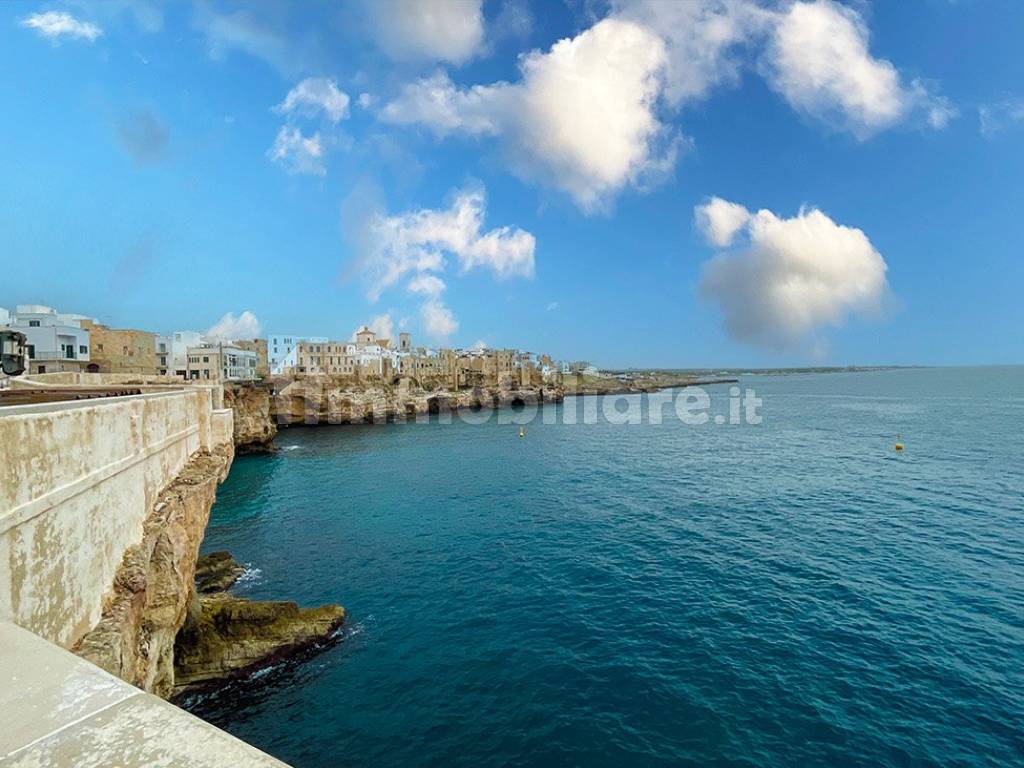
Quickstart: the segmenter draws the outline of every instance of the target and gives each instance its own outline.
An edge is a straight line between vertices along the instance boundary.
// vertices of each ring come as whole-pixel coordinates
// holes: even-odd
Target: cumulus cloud
[[[365,5],[373,34],[380,49],[392,59],[403,61],[442,61],[459,65],[483,51],[485,38],[482,0],[395,0],[386,3],[375,0],[366,0]]]
[[[446,210],[424,209],[394,216],[374,215],[369,223],[370,251],[364,262],[364,274],[368,283],[368,297],[373,301],[386,289],[410,273],[439,272],[445,267],[445,255],[454,256],[463,272],[478,267],[488,267],[499,279],[516,276],[533,277],[534,271],[535,237],[522,229],[505,226],[482,232],[486,209],[486,197],[483,188],[471,186],[458,192],[451,206]]]
[[[510,170],[522,178],[562,189],[585,211],[606,209],[612,198],[629,185],[642,190],[670,175],[685,139],[660,117],[665,110],[676,111],[710,94],[714,88],[736,84],[745,66],[758,71],[795,110],[862,139],[910,119],[939,130],[958,114],[956,108],[921,79],[905,79],[891,62],[871,55],[867,25],[858,11],[833,0],[801,0],[771,4],[746,0],[612,0],[609,15],[574,37],[558,41],[547,52],[536,50],[521,56],[519,80],[467,86],[456,84],[446,72],[439,71],[404,86],[377,113],[382,122],[423,126],[438,136],[496,137]]]
[[[50,11],[41,13],[34,13],[22,18],[18,23],[23,27],[35,30],[40,36],[55,41],[65,37],[93,42],[104,33],[98,25],[77,19],[68,12]]]
[[[210,339],[226,342],[230,341],[255,339],[259,337],[263,328],[253,312],[246,310],[236,317],[233,313],[229,312],[223,315],[220,320],[206,331],[205,336]]]
[[[1016,125],[1024,125],[1024,98],[1007,98],[999,101],[980,105],[978,108],[979,128],[983,136],[990,138]]]
[[[132,158],[136,165],[140,166],[155,162],[161,159],[169,137],[168,131],[159,117],[152,109],[147,108],[135,113],[122,117],[117,126],[119,142]]]
[[[741,342],[779,350],[812,340],[813,334],[824,327],[841,325],[850,314],[868,315],[880,313],[888,295],[885,261],[862,230],[837,224],[818,209],[802,209],[793,218],[781,218],[767,209],[748,214],[741,227],[725,238],[725,230],[707,230],[709,242],[723,247],[732,243],[741,230],[748,241],[736,250],[719,253],[704,265],[699,286],[701,294],[719,306],[728,333]],[[697,209],[697,220],[713,221],[712,205],[722,212],[725,201],[711,202]]]
[[[709,202],[695,208],[695,217],[698,228],[709,242],[720,247],[728,246],[732,241],[735,235],[748,221],[750,217],[749,211],[743,206],[714,196]]]
[[[388,313],[373,316],[370,320],[368,324],[369,329],[375,333],[378,339],[389,339],[394,338],[392,316]]]
[[[678,105],[707,96],[712,87],[738,83],[742,62],[739,50],[771,22],[771,14],[754,3],[740,0],[692,0],[681,2],[668,2],[664,0],[614,0],[612,4],[614,17],[640,24],[659,35],[666,46],[665,96],[669,103]]]
[[[321,77],[310,77],[301,81],[290,90],[283,101],[274,108],[277,113],[286,115],[298,114],[311,118],[322,112],[333,124],[348,116],[350,97],[338,89],[336,81]]]
[[[421,306],[421,317],[426,333],[437,340],[443,340],[458,331],[459,325],[450,309],[438,299],[431,299]]]
[[[426,274],[420,274],[413,278],[407,285],[407,289],[410,293],[433,297],[436,297],[443,293],[446,288],[444,281],[434,275]]]
[[[380,110],[379,117],[386,122],[408,125],[422,124],[441,138],[451,134],[461,134],[473,136],[486,135],[497,136],[502,130],[505,86],[485,86],[479,85],[464,89],[458,87],[445,72],[439,71],[429,76],[403,86],[398,96]]]
[[[420,299],[419,317],[427,334],[439,341],[458,331],[458,323],[452,311],[441,299],[448,285],[441,275],[454,264],[460,272],[481,268],[489,269],[496,278],[533,277],[535,240],[532,234],[515,227],[503,226],[484,231],[486,196],[483,187],[472,184],[455,192],[450,207],[441,209],[420,209],[393,216],[359,205],[358,220],[365,223],[354,241],[360,252],[358,267],[364,281],[367,297],[372,302],[377,301],[384,291],[405,280],[405,292]],[[346,213],[352,202],[343,205],[343,221],[350,218]]]
[[[625,185],[643,185],[653,175],[672,168],[678,146],[677,137],[655,116],[655,104],[662,87],[667,55],[661,38],[640,24],[608,17],[575,37],[557,41],[548,52],[533,51],[520,59],[521,80],[460,89],[442,72],[406,86],[380,113],[381,119],[395,123],[421,123],[440,135],[455,134],[500,136],[511,170],[523,178],[550,184],[568,193],[583,210],[601,209]]]
[[[912,113],[920,111],[932,128],[942,128],[957,113],[947,99],[933,95],[919,79],[905,84],[895,66],[887,60],[873,57],[869,50],[867,25],[857,11],[832,0],[815,0],[811,2],[795,2],[777,14],[763,62],[768,81],[794,109],[864,139],[909,117]]]
[[[266,153],[270,160],[279,164],[292,174],[326,175],[326,169],[323,164],[324,148],[319,132],[308,137],[304,136],[298,128],[286,125],[281,127],[272,146]]]

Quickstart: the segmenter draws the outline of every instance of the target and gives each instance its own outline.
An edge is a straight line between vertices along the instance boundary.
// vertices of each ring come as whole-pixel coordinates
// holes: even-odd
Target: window
[[[38,320],[30,320],[29,323],[29,327],[40,327],[40,321]]]
[[[209,362],[209,357],[207,356],[203,356],[202,361],[202,362],[207,363]]]
[[[35,349],[34,345],[26,345],[27,353],[29,359],[34,359],[35,355]]]
[[[85,345],[79,345],[79,353],[84,354],[88,353],[88,347]]]

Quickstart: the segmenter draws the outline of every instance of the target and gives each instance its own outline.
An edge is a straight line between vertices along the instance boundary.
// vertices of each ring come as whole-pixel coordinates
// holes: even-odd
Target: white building
[[[156,345],[157,371],[161,375],[176,375],[187,378],[188,362],[188,348],[203,345],[203,338],[200,333],[192,331],[179,331],[171,334],[157,336]]]
[[[268,335],[267,346],[268,366],[271,374],[283,374],[288,369],[294,369],[296,365],[296,347],[299,342],[320,343],[328,343],[328,339],[324,336],[304,337],[289,335],[275,335]]]
[[[90,332],[81,327],[81,321],[91,319],[83,315],[60,313],[50,307],[39,305],[18,305],[13,313],[3,312],[7,326],[26,335],[26,346],[30,373],[42,373],[62,371],[79,371],[86,368],[90,360]]]
[[[230,344],[205,344],[187,349],[186,375],[189,380],[220,382],[225,381],[254,381],[257,377],[258,354],[253,350],[243,349]]]

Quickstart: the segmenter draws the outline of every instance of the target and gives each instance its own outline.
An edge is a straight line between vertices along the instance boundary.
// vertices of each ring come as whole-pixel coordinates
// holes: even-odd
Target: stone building
[[[295,372],[299,374],[316,375],[357,376],[360,372],[354,344],[337,341],[315,342],[299,341],[295,347]]]
[[[86,319],[81,321],[82,327],[89,331],[92,346],[91,359],[85,370],[92,372],[155,375],[158,370],[156,351],[156,335],[150,332],[133,329],[114,329],[93,320]]]

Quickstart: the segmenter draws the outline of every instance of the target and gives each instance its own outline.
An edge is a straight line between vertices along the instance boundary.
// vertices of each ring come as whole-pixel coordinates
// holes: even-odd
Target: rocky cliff
[[[273,441],[278,429],[271,416],[271,390],[269,386],[261,383],[229,383],[224,385],[224,405],[234,411],[234,437],[235,449],[239,454],[252,453],[266,453],[273,451]]]
[[[270,402],[272,419],[281,425],[319,424],[379,423],[461,410],[482,410],[550,402],[560,402],[563,398],[562,390],[555,388],[526,388],[522,389],[478,388],[453,391],[445,389],[428,390],[381,385],[364,387],[326,377],[310,377],[291,381],[278,382],[277,393]]]
[[[97,625],[80,640],[73,650],[84,658],[144,690],[166,697],[174,690],[174,647],[177,634],[185,622],[194,592],[193,581],[198,552],[215,498],[216,487],[226,476],[233,457],[233,447],[225,444],[215,452],[196,454],[168,487],[161,494],[144,523],[142,542],[126,551]]]

